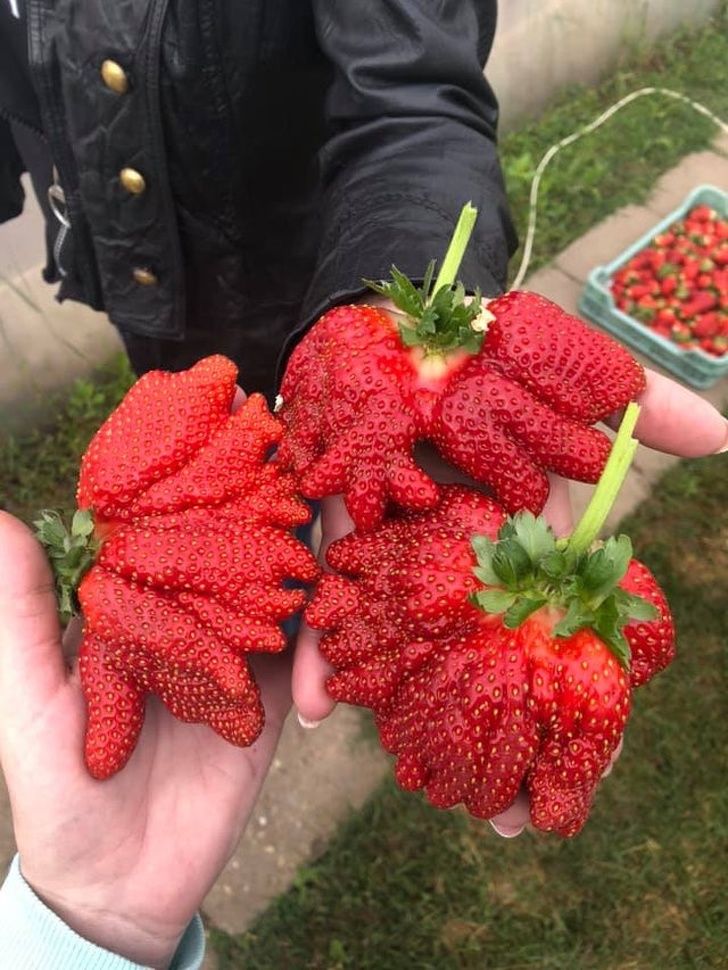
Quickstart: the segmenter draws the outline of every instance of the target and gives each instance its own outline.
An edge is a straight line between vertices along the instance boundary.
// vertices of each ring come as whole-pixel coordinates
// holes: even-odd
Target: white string
[[[584,135],[598,128],[623,107],[635,100],[646,95],[661,94],[686,103],[715,123],[723,132],[728,133],[728,124],[719,118],[702,104],[691,99],[682,93],[664,87],[645,87],[632,92],[613,104],[593,121],[562,139],[547,150],[538,165],[531,183],[528,224],[521,263],[517,274],[511,285],[511,289],[516,289],[522,284],[527,272],[531,257],[536,225],[538,195],[541,178],[548,164],[560,150],[576,141]]]

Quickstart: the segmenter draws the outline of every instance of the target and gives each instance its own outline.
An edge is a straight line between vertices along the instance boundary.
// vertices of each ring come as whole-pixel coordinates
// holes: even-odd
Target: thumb
[[[0,709],[6,713],[22,703],[24,714],[32,719],[34,712],[39,712],[66,679],[66,670],[61,650],[61,638],[52,573],[42,548],[25,525],[7,513],[0,511]]]

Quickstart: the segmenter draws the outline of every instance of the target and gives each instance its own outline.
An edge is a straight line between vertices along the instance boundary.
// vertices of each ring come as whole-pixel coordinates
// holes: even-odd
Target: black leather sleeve
[[[313,0],[319,42],[335,70],[327,105],[330,134],[322,155],[323,175],[322,242],[315,274],[302,310],[304,327],[328,307],[364,293],[361,278],[386,278],[392,262],[413,278],[420,279],[430,258],[442,258],[461,206],[469,200],[479,208],[479,219],[459,275],[468,288],[479,286],[486,295],[493,295],[505,288],[507,261],[517,242],[509,216],[496,146],[497,102],[482,72],[495,33],[496,0],[378,0],[363,5],[360,0]]]

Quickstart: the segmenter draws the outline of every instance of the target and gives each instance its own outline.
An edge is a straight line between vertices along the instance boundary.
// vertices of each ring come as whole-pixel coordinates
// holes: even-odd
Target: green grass
[[[642,98],[622,109],[601,128],[560,151],[547,168],[541,183],[537,230],[530,270],[537,269],[598,221],[625,204],[645,201],[657,177],[676,163],[684,154],[706,147],[719,132],[715,125],[688,106],[658,95]],[[521,241],[525,234],[531,178],[547,148],[591,120],[624,95],[646,85],[672,88],[703,104],[724,120],[728,119],[728,5],[724,4],[721,12],[710,25],[696,32],[683,32],[641,54],[627,52],[622,66],[598,87],[566,90],[554,105],[538,118],[505,136],[500,145],[509,198]],[[520,251],[511,263],[513,274],[518,267]]]
[[[725,967],[728,940],[725,874],[728,869],[728,803],[724,784],[728,731],[724,699],[728,629],[725,596],[728,567],[728,480],[725,457],[683,463],[669,472],[648,501],[622,525],[634,539],[637,555],[652,565],[672,604],[679,632],[679,657],[669,670],[638,692],[623,755],[597,800],[591,819],[581,835],[572,841],[528,834],[514,841],[499,840],[486,825],[457,812],[442,813],[387,782],[340,831],[323,858],[300,871],[296,885],[270,908],[249,932],[236,938],[211,931],[221,970],[273,970],[280,967],[313,970],[634,970]]]
[[[50,416],[47,422],[26,435],[6,437],[0,444],[0,507],[29,522],[40,508],[48,507],[69,510],[75,507],[74,494],[80,456],[100,423],[121,399],[134,380],[126,356],[119,354],[111,359],[106,366],[86,379],[76,381],[67,393],[59,394],[48,410]]]

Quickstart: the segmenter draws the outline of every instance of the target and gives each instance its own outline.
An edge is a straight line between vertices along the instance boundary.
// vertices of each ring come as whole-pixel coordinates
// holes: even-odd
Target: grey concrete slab
[[[711,184],[728,191],[728,156],[712,151],[702,151],[685,156],[679,164],[661,177],[658,181],[646,204],[650,209],[663,216],[675,209],[685,198],[691,190],[702,184]]]
[[[380,748],[363,737],[361,711],[340,704],[333,715],[312,732],[302,729],[293,715],[287,721],[279,748],[249,826],[235,854],[204,903],[204,913],[214,924],[231,933],[242,932],[270,901],[290,886],[299,867],[323,850],[343,819],[362,804],[389,769],[389,759]]]
[[[719,154],[724,156],[728,156],[728,130],[727,132],[723,132],[717,137],[712,146],[713,150]]]
[[[578,282],[583,286],[590,272],[597,266],[609,263],[640,236],[649,230],[660,220],[654,209],[645,206],[629,205],[617,211],[587,232],[561,252],[554,260],[555,266]]]
[[[537,293],[558,304],[569,313],[576,314],[578,301],[582,287],[580,283],[568,275],[558,266],[551,264],[528,276],[524,283],[524,288]]]
[[[44,231],[44,219],[31,185],[29,177],[26,175],[21,178],[26,197],[23,212],[20,216],[5,223],[0,223],[0,280],[10,280],[28,270],[43,264],[45,257]]]
[[[104,314],[96,313],[83,305],[68,301],[59,305],[54,298],[54,289],[42,280],[39,267],[35,266],[0,285],[0,432],[15,430],[29,424],[47,408],[49,394],[66,386],[73,380],[84,375],[104,362],[122,346],[117,333]]]

